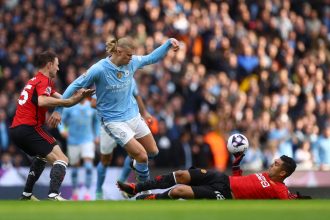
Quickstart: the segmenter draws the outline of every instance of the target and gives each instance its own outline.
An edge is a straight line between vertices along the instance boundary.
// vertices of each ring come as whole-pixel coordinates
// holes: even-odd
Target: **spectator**
[[[9,145],[8,124],[7,126],[6,115],[6,111],[5,113],[4,109],[0,109],[0,147],[0,152],[3,152],[7,150]]]
[[[316,143],[316,150],[317,164],[319,165],[319,169],[322,170],[330,170],[330,125],[327,125],[325,129],[324,130],[323,135],[321,135],[318,139]]]
[[[311,170],[313,167],[313,158],[311,150],[311,145],[309,141],[307,140],[305,140],[301,145],[301,147],[296,150],[295,155],[295,159],[297,162],[297,169],[300,170]]]

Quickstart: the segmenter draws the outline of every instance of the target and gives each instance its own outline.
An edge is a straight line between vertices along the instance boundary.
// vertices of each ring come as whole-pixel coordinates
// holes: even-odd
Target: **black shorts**
[[[44,158],[45,157],[52,151],[54,146],[58,144],[56,140],[45,128],[45,126],[36,126],[21,125],[13,128],[10,128],[10,134],[11,138],[15,145],[21,149],[26,153],[31,156],[39,156]]]
[[[194,193],[195,199],[215,199],[219,200],[226,199],[232,199],[230,187],[229,177],[227,175],[217,171],[201,169],[198,168],[188,169],[191,177],[191,181],[190,185]]]

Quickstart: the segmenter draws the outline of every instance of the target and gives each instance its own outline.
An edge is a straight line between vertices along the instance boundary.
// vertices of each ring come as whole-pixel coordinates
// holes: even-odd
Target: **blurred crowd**
[[[195,166],[225,170],[231,159],[226,150],[226,140],[231,133],[240,132],[248,137],[250,145],[243,162],[243,169],[260,170],[270,165],[274,158],[283,154],[293,157],[298,164],[299,169],[329,170],[330,166],[330,0],[225,0],[221,1],[175,0],[60,0],[56,1],[46,0],[0,0],[0,147],[2,167],[27,165],[24,157],[11,142],[8,136],[8,128],[15,112],[16,101],[25,83],[36,71],[34,64],[36,53],[52,48],[58,55],[60,60],[57,87],[60,93],[75,79],[97,60],[105,56],[105,40],[112,36],[119,37],[132,36],[138,46],[135,54],[148,54],[169,37],[174,37],[181,41],[181,48],[177,53],[171,52],[163,61],[140,70],[136,74],[140,92],[149,111],[155,118],[152,130],[160,151],[152,166],[157,167],[176,167],[187,168]],[[123,153],[118,149],[112,165],[120,166],[123,160]],[[54,135],[59,132],[53,130]]]

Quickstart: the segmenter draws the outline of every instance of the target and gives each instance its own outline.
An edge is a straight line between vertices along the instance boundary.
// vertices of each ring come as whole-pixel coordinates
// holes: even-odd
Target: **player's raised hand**
[[[47,122],[48,126],[52,128],[55,128],[60,124],[61,120],[61,114],[60,116],[59,112],[54,111],[50,117],[49,118]]]
[[[179,50],[180,46],[178,45],[180,44],[179,41],[174,38],[170,38],[170,41],[172,45],[172,47],[175,52]]]
[[[145,111],[145,112],[142,116],[147,123],[148,127],[149,126],[151,125],[153,121],[153,117],[152,116],[148,111]]]
[[[240,163],[245,155],[244,152],[240,152],[233,154],[235,158],[232,164],[233,167],[239,166],[240,164]]]
[[[85,97],[90,97],[95,94],[95,89],[87,89],[82,91],[82,96]]]
[[[79,102],[85,98],[88,97],[92,96],[95,92],[95,89],[85,89],[83,88],[78,90],[69,98],[70,102],[70,106],[77,104]]]

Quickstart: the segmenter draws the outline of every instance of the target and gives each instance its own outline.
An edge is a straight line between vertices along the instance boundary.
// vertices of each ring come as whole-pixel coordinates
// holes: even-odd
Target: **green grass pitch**
[[[309,200],[287,201],[234,201],[209,201],[203,200],[187,201],[182,200],[178,201],[105,201],[83,202],[60,202],[44,201],[40,202],[22,201],[0,201],[0,220],[51,220],[55,219],[68,220],[137,220],[141,219],[146,220],[170,220],[174,219],[183,220],[210,220],[214,219],[221,220],[230,220],[234,219],[247,220],[257,220],[261,219],[270,220],[283,220],[287,219],[300,220],[306,219],[311,220],[330,220],[330,200]]]

